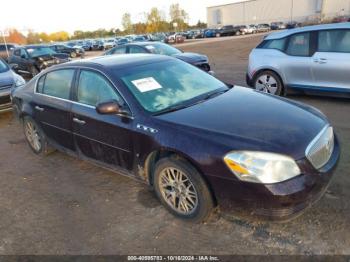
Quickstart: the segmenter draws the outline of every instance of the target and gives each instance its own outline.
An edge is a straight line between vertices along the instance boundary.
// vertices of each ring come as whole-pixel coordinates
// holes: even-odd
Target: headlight
[[[15,87],[18,87],[24,85],[26,83],[24,79],[22,79],[24,78],[18,75],[15,77]]]
[[[80,49],[76,49],[75,51],[76,53],[80,53]]]
[[[234,151],[227,154],[224,158],[224,160],[229,169],[236,175],[236,177],[242,181],[266,184],[270,184],[282,182],[289,179],[299,175],[301,173],[299,168],[293,159],[287,156],[271,153],[247,151]]]

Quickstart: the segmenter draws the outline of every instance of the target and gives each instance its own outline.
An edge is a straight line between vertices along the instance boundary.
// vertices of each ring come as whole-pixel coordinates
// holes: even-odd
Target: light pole
[[[290,22],[294,21],[293,20],[293,14],[294,4],[294,0],[291,0],[291,18]]]
[[[9,54],[8,47],[6,41],[5,34],[4,30],[0,30],[2,35],[3,41],[4,42],[7,55],[8,59],[9,58]]]

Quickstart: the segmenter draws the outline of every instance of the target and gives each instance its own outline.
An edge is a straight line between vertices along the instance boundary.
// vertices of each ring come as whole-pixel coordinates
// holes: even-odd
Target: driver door
[[[107,165],[124,169],[131,170],[133,165],[133,150],[131,137],[132,127],[132,119],[116,115],[102,115],[96,112],[96,105],[100,103],[112,100],[116,100],[121,104],[125,103],[114,86],[106,77],[99,72],[91,70],[80,70],[77,85],[75,91],[75,102],[72,107],[72,119],[74,138],[79,152],[82,156],[102,163]]]

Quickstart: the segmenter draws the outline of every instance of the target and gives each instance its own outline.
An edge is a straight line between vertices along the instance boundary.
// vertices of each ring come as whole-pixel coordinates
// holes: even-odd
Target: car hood
[[[305,157],[305,151],[310,142],[311,142],[328,122],[322,113],[316,109],[303,104],[286,99],[262,93],[243,87],[234,87],[233,89],[223,94],[202,103],[177,111],[161,115],[156,117],[167,122],[172,126],[176,125],[182,130],[190,132],[221,144],[225,146],[229,146],[231,150],[248,150],[272,152],[288,155],[297,160]]]
[[[185,52],[186,53],[181,53],[173,55],[171,56],[177,58],[184,61],[188,63],[194,64],[201,63],[207,63],[208,61],[208,57],[204,55],[195,53]]]
[[[8,86],[13,84],[14,82],[14,73],[10,70],[7,71],[2,73],[0,73],[0,88],[4,86]]]

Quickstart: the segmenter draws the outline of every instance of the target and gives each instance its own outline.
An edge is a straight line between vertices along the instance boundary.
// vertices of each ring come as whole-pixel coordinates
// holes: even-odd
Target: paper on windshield
[[[138,90],[143,93],[146,92],[158,89],[161,89],[162,87],[153,77],[149,77],[147,78],[140,79],[132,81],[131,81]]]
[[[151,45],[146,45],[148,46],[144,46],[148,49],[151,50],[155,49],[155,47]]]

